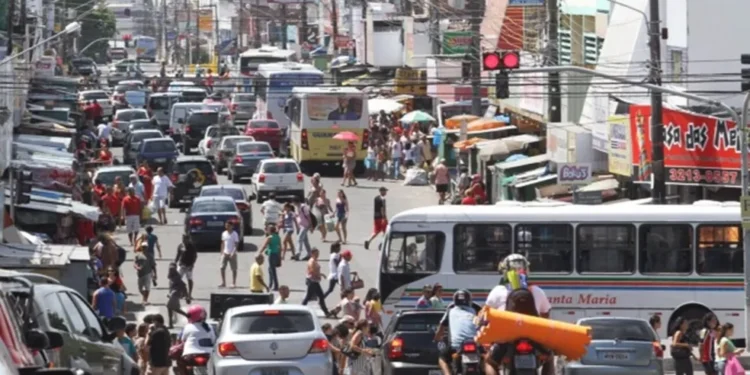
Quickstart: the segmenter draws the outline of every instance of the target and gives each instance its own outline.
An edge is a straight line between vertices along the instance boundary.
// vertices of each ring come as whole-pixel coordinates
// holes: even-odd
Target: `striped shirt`
[[[281,204],[274,200],[266,200],[262,205],[262,210],[264,215],[264,219],[266,223],[277,223],[283,210]]]

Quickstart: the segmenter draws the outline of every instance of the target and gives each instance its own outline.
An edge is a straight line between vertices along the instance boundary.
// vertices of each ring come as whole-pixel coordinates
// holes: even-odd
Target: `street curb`
[[[663,358],[663,369],[665,373],[674,372],[674,358]],[[742,365],[745,369],[750,368],[750,356],[740,356],[739,358]],[[701,362],[695,359],[692,359],[693,367],[696,371],[703,371],[703,366]]]

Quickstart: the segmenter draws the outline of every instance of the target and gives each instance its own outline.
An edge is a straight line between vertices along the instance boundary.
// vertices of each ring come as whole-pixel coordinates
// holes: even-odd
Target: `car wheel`
[[[230,174],[229,170],[227,173],[228,174],[228,178],[230,178],[232,182],[233,183],[237,184],[240,183],[241,178],[240,177],[235,175],[236,174]]]

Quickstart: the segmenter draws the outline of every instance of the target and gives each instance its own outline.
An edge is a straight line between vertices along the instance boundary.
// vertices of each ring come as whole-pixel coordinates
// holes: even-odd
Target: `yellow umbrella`
[[[467,127],[469,131],[475,131],[492,129],[506,126],[507,123],[493,119],[487,119],[481,118],[483,119],[478,119],[473,121],[469,123]]]
[[[454,116],[446,120],[444,126],[448,129],[459,129],[463,122],[469,123],[481,118],[477,116],[465,114]]]

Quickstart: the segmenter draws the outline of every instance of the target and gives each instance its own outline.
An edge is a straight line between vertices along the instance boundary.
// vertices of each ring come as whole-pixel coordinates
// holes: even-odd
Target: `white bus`
[[[254,90],[256,97],[256,111],[252,119],[274,119],[282,129],[288,129],[290,122],[284,111],[288,100],[294,87],[315,87],[324,84],[324,73],[311,65],[291,62],[280,63],[260,64],[254,78]]]
[[[284,50],[277,47],[269,46],[264,46],[257,49],[250,49],[240,54],[234,75],[238,80],[241,78],[243,79],[237,83],[242,85],[242,92],[252,93],[252,78],[258,70],[260,64],[287,62],[293,62],[297,61],[297,55],[295,51],[289,50]]]
[[[359,163],[366,157],[369,119],[368,112],[368,94],[352,87],[298,87],[293,90],[286,108],[291,121],[290,132],[290,156],[298,162],[301,166],[306,167],[312,164],[333,163],[341,163],[343,155],[347,143],[332,138],[339,132],[348,131],[358,135],[359,139],[356,143],[356,157]]]
[[[437,206],[413,209],[392,217],[382,246],[378,283],[383,300],[384,317],[387,321],[396,310],[414,308],[424,285],[442,284],[446,301],[459,288],[470,289],[477,302],[484,303],[489,292],[500,281],[496,265],[510,253],[522,253],[530,260],[530,282],[544,289],[553,306],[552,318],[572,322],[582,317],[599,316],[623,316],[647,319],[656,314],[662,317],[661,337],[667,337],[666,330],[679,315],[697,321],[712,310],[721,322],[732,322],[740,333],[744,331],[743,247],[739,204],[702,201],[691,205],[607,205],[595,206],[534,202],[522,204],[517,202],[492,206]]]

